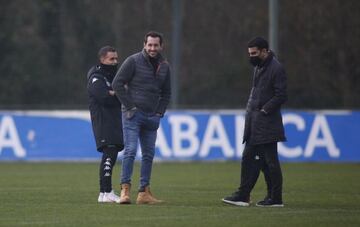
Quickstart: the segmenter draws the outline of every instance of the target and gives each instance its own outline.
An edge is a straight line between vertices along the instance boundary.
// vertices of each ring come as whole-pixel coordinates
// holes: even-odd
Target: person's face
[[[117,52],[107,52],[107,54],[103,57],[100,58],[100,62],[105,65],[116,65],[118,62],[118,56]]]
[[[258,47],[252,47],[248,48],[249,57],[258,57],[262,60],[264,60],[266,58],[267,54],[267,50],[265,49],[258,49]]]
[[[162,50],[162,46],[160,44],[160,38],[158,37],[153,37],[149,36],[147,37],[147,41],[148,42],[144,43],[144,48],[147,53],[150,57],[156,57],[161,50]]]
[[[259,66],[264,60],[267,56],[267,50],[265,49],[260,49],[257,47],[250,47],[249,49],[248,47],[249,58],[249,62],[254,66]]]

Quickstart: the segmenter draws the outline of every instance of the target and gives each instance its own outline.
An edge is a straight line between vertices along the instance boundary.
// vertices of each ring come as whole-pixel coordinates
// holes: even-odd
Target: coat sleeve
[[[110,95],[109,91],[112,89],[106,85],[106,83],[102,77],[103,76],[98,76],[95,74],[89,78],[87,89],[88,89],[89,94],[93,96],[97,101],[103,105],[108,106],[115,106],[119,105],[119,102],[115,96]]]
[[[160,98],[159,100],[159,104],[157,108],[156,112],[162,114],[160,115],[164,115],[164,114],[168,105],[170,101],[171,93],[171,75],[170,68],[169,66],[168,71],[165,80],[161,88]]]
[[[281,107],[281,105],[287,101],[287,77],[283,67],[279,66],[276,70],[274,74],[273,82],[272,86],[274,91],[273,97],[261,108],[265,110],[267,114],[270,114]]]
[[[125,107],[126,111],[131,109],[135,106],[126,88],[127,84],[131,81],[134,75],[135,69],[135,61],[133,58],[129,57],[124,62],[121,66],[116,75],[112,83],[112,86],[114,90],[116,95],[120,101]]]

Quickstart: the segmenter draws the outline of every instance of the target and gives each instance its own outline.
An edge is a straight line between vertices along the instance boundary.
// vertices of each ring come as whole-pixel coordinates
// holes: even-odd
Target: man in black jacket
[[[240,206],[249,206],[250,200],[250,194],[257,181],[260,171],[263,171],[267,187],[267,194],[263,200],[258,202],[256,205],[262,207],[283,207],[282,194],[282,173],[278,157],[277,148],[277,142],[286,140],[280,110],[282,105],[287,99],[286,89],[287,85],[285,71],[268,47],[268,42],[264,39],[260,37],[256,37],[249,42],[248,47],[250,62],[254,67],[253,84],[246,108],[245,125],[243,142],[246,143],[242,158],[241,175],[241,179],[240,186],[237,191],[230,196],[223,198],[222,201],[229,204]]]
[[[152,204],[161,202],[152,195],[149,188],[152,168],[152,164],[155,152],[155,145],[158,127],[160,123],[160,119],[164,114],[170,99],[171,90],[170,83],[170,68],[169,64],[161,55],[163,40],[162,34],[155,32],[150,32],[145,35],[143,50],[127,58],[121,66],[113,82],[113,87],[116,94],[122,104],[123,116],[122,114],[123,124],[124,140],[125,144],[124,155],[122,163],[121,189],[120,203],[125,204],[131,203],[130,198],[130,187],[134,161],[138,145],[138,141],[140,141],[142,155],[140,175],[140,185],[137,200],[137,204]]]
[[[110,46],[105,46],[100,49],[98,54],[100,63],[90,69],[87,75],[88,81],[87,88],[89,100],[89,107],[93,131],[96,142],[97,150],[102,153],[102,159],[100,165],[99,175],[100,179],[100,191],[98,199],[98,202],[113,202],[120,203],[120,198],[114,192],[112,189],[112,171],[117,159],[118,152],[122,150],[124,146],[123,143],[122,122],[121,113],[121,104],[118,100],[111,86],[112,82],[117,70],[118,60],[118,55],[115,49]]]

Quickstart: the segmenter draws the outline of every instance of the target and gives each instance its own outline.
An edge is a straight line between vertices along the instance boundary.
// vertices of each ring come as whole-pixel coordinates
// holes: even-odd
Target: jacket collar
[[[95,70],[95,72],[100,74],[104,76],[107,79],[111,81],[114,79],[116,72],[115,73],[115,74],[110,73],[110,72],[103,68],[104,67],[100,64],[98,65],[96,65]]]
[[[142,54],[147,61],[151,61],[149,59],[150,57],[145,50],[144,48],[142,51]],[[156,58],[158,62],[163,62],[164,60],[164,59],[160,53],[158,53],[158,55],[154,58]]]
[[[259,69],[266,68],[272,60],[274,56],[274,53],[270,50],[268,55],[266,59],[258,66]]]

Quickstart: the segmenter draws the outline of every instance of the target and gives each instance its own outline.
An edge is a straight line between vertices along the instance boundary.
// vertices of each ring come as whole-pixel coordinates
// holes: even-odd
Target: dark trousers
[[[251,145],[246,144],[243,154],[242,158],[241,173],[241,181],[239,189],[239,193],[244,199],[248,199],[252,190],[256,183],[258,178],[261,170],[264,174],[265,179],[267,186],[267,196],[275,201],[282,202],[282,173],[278,157],[277,148],[277,143],[267,143],[269,144]]]
[[[118,154],[118,148],[115,146],[110,146],[107,146],[102,149],[102,157],[99,168],[99,176],[100,192],[111,192],[112,188],[112,176],[113,168],[116,162]]]

